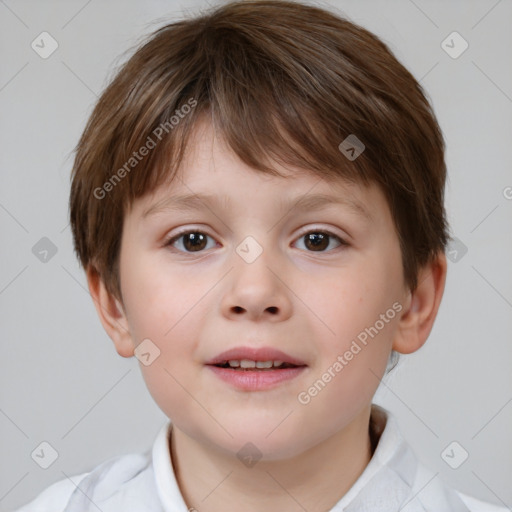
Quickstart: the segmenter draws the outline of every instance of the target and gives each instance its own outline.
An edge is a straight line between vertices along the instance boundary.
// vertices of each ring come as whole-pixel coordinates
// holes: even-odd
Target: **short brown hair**
[[[93,267],[113,294],[121,299],[118,262],[124,216],[133,201],[175,176],[185,150],[187,140],[198,119],[206,115],[243,162],[264,173],[280,175],[271,165],[272,161],[310,171],[327,180],[341,178],[356,183],[377,183],[386,196],[400,242],[405,282],[414,291],[419,269],[444,251],[449,238],[443,200],[446,172],[443,135],[421,86],[378,37],[361,27],[326,10],[296,2],[259,0],[228,3],[192,18],[171,23],[155,31],[123,66],[100,97],[76,149],[70,199],[70,216],[76,252],[84,268]],[[351,134],[365,145],[364,151],[354,160],[345,157],[338,146]]]

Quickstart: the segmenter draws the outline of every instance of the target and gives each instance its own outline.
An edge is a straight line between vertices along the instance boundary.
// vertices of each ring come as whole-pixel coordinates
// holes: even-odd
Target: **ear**
[[[399,353],[407,354],[415,351],[422,347],[431,332],[441,301],[444,291],[447,269],[447,263],[445,253],[440,251],[435,261],[422,268],[418,277],[418,285],[415,291],[410,294],[409,301],[402,314],[392,348]]]
[[[112,340],[118,353],[123,357],[132,357],[134,354],[134,345],[132,341],[126,316],[122,305],[107,289],[97,270],[93,266],[89,266],[86,272],[89,290],[101,322],[108,335]]]

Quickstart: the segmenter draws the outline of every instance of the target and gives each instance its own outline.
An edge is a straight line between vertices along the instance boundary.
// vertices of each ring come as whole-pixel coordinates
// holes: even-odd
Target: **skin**
[[[420,271],[418,288],[412,293],[405,285],[398,239],[385,197],[376,185],[366,188],[340,180],[331,184],[312,174],[275,165],[283,177],[264,175],[243,164],[214,133],[209,123],[198,123],[177,179],[134,202],[124,221],[120,257],[121,302],[111,295],[92,266],[88,270],[89,287],[101,321],[121,357],[133,357],[135,347],[148,337],[161,353],[149,366],[140,365],[147,387],[160,408],[174,422],[170,450],[180,489],[187,505],[201,511],[324,511],[335,505],[359,477],[372,456],[368,431],[371,401],[385,370],[391,349],[408,354],[421,348],[432,328],[444,290],[447,265],[444,253]],[[224,350],[242,345],[275,347],[305,361],[308,366],[298,377],[267,391],[239,391],[219,379],[203,363]],[[374,324],[397,301],[403,309],[307,404],[299,403],[297,396],[310,387],[347,350],[358,334]],[[296,199],[315,192],[359,200],[372,216],[371,221],[342,205],[302,210],[283,207],[279,201]],[[191,211],[163,209],[144,218],[144,212],[174,193],[204,193],[217,194],[219,201],[204,209]],[[253,263],[247,263],[236,251],[237,246],[250,234],[264,251]],[[263,456],[253,467],[245,467],[236,454],[247,442],[253,443]],[[182,228],[210,235],[197,253],[186,235],[166,244]],[[304,234],[328,231],[334,234],[320,250],[307,243]],[[349,245],[340,245],[336,235]]]

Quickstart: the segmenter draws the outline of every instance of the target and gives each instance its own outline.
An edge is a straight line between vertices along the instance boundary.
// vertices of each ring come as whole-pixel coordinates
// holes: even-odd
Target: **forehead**
[[[338,207],[343,208],[367,222],[374,222],[379,215],[379,209],[388,205],[375,182],[367,186],[362,183],[354,183],[341,176],[327,178],[305,169],[286,167],[274,161],[269,162],[277,175],[271,175],[252,168],[240,160],[223,138],[207,120],[200,120],[190,134],[182,162],[176,173],[152,192],[139,200],[137,210],[142,217],[148,217],[163,212],[210,209],[218,208],[230,210],[263,203],[277,212],[295,209],[312,210],[328,207]]]

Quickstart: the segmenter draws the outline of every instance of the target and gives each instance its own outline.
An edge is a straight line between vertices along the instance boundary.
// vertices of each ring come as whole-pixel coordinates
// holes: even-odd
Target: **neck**
[[[369,433],[370,407],[368,407],[346,427],[298,456],[286,460],[258,461],[253,467],[246,467],[232,454],[226,454],[204,445],[173,426],[171,438],[171,452],[175,475],[183,497],[189,508],[204,512],[231,512],[243,510],[249,512],[266,512],[274,510],[294,512],[301,509],[311,512],[319,512],[331,509],[346,493],[365,469],[372,456],[372,443]]]

